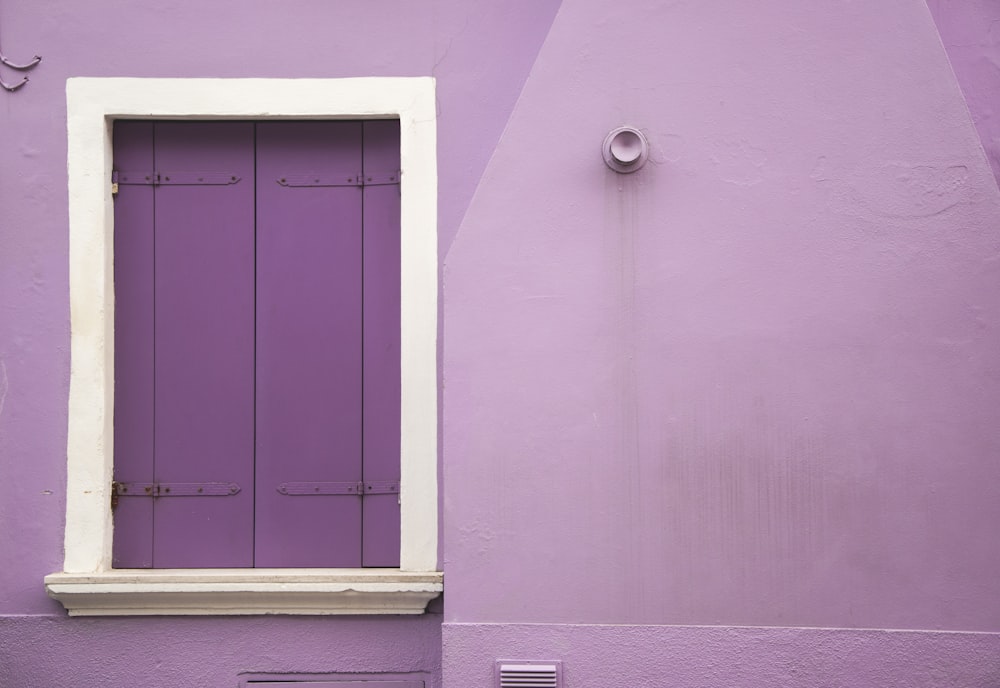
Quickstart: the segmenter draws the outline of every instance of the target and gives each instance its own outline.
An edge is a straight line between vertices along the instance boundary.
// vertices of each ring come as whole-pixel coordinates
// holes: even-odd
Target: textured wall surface
[[[927,4],[931,11],[948,55],[980,137],[982,145],[992,167],[995,177],[1000,181],[1000,4],[992,0],[928,0]]]
[[[557,6],[555,2],[464,2],[299,3],[294,12],[273,3],[214,2],[209,5],[189,0],[137,4],[106,0],[86,4],[57,0],[42,4],[6,3],[0,10],[4,52],[15,59],[39,53],[44,57],[27,86],[14,94],[2,93],[0,167],[0,541],[1,551],[18,554],[0,569],[0,613],[60,613],[60,608],[45,597],[40,578],[61,567],[69,361],[65,85],[70,76],[223,77],[313,77],[434,75],[438,77],[439,133],[440,240],[443,248],[450,244],[482,168],[491,154]],[[0,66],[8,82],[16,75]]]
[[[95,685],[152,686],[235,686],[237,671],[423,671],[440,681],[440,609],[420,619],[385,617],[366,619],[66,619],[63,609],[45,595],[41,578],[62,566],[69,352],[69,322],[65,79],[78,76],[188,77],[321,77],[430,75],[437,77],[440,246],[448,247],[557,8],[556,0],[470,3],[446,0],[352,3],[309,0],[293,5],[259,2],[169,0],[153,3],[54,0],[43,3],[2,3],[0,13],[4,54],[17,61],[43,55],[27,86],[15,93],[0,93],[0,472],[0,687]],[[14,82],[18,74],[0,66],[0,77]]]
[[[440,644],[440,617],[428,616],[399,619],[343,617],[329,618],[260,617],[256,618],[190,618],[67,619],[48,617],[0,617],[0,686],[7,688],[76,688],[83,686],[237,688],[240,674],[398,673],[425,679],[427,688],[439,686]]]
[[[445,440],[447,621],[667,624],[1000,630],[1000,410],[1000,197],[927,6],[913,2],[633,2],[627,12],[610,0],[564,2],[445,263]],[[626,177],[605,169],[598,151],[606,132],[622,123],[638,126],[651,140],[651,163]]]
[[[494,659],[543,660],[563,659],[566,686],[600,686],[604,688],[814,688],[818,687],[869,688],[990,688],[1000,685],[1000,636],[991,634],[862,631],[842,629],[642,626],[477,625],[445,624],[443,631],[446,687],[491,686]]]
[[[586,685],[989,686],[1000,683],[1000,542],[994,532],[1000,517],[1000,196],[980,143],[993,102],[967,85],[957,51],[971,34],[975,82],[989,89],[992,22],[944,24],[959,4],[932,3],[954,72],[927,6],[919,2],[660,0],[539,2],[392,1],[341,3],[156,2],[50,0],[0,5],[4,52],[15,58],[44,55],[26,89],[0,96],[0,546],[0,687],[235,685],[240,672],[427,672],[431,686],[441,682],[441,611],[419,618],[69,619],[43,592],[41,578],[61,564],[69,336],[67,278],[65,80],[69,76],[302,77],[433,75],[439,79],[440,254],[445,255],[444,368],[445,686],[489,686],[494,658],[563,659],[569,688]],[[647,168],[626,178],[605,169],[598,150],[606,131],[623,123],[639,126],[653,145]]]

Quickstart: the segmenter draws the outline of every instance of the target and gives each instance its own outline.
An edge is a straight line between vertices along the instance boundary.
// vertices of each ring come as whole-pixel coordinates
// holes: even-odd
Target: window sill
[[[54,573],[45,577],[45,586],[49,595],[63,604],[70,616],[199,615],[260,615],[281,614],[296,615],[423,614],[428,603],[443,591],[443,574],[439,572],[407,572],[394,569],[161,569],[155,570],[117,569],[98,573]]]

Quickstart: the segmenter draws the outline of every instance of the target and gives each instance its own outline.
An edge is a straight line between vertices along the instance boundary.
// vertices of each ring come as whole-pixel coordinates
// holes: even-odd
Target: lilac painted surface
[[[116,209],[116,289],[121,307],[116,313],[116,396],[116,480],[128,483],[186,483],[223,482],[252,487],[252,393],[253,331],[252,289],[253,279],[253,210],[245,207],[253,200],[252,125],[122,122],[117,129],[115,163],[121,182]],[[121,496],[115,518],[114,565],[125,568],[149,567],[235,566],[252,565],[252,493],[221,497],[177,497],[164,491],[161,498]],[[221,172],[238,181],[228,185],[178,184]],[[160,186],[124,183],[138,179],[152,179],[158,173]]]
[[[449,621],[474,622],[776,625],[1000,631],[1000,461],[1000,261],[1000,198],[926,7],[912,2],[631,3],[583,0],[563,4],[447,258],[445,272],[445,542]],[[608,131],[624,124],[639,127],[651,141],[650,163],[633,175],[619,175],[604,167],[599,148]]]
[[[155,334],[155,479],[159,482],[235,482],[243,489],[232,496],[156,498],[154,508],[154,566],[158,568],[213,567],[244,567],[253,565],[253,480],[254,244],[253,127],[252,123],[159,123],[155,125],[155,163],[163,183],[155,189],[156,258]],[[169,185],[171,172],[223,173],[239,179],[232,185]]]
[[[333,672],[343,673],[343,678],[357,679],[359,674],[381,674],[384,678],[424,680],[426,688],[440,688],[441,633],[439,612],[417,617],[288,617],[182,618],[150,617],[85,619],[32,616],[0,616],[0,686],[7,688],[78,688],[82,686],[140,686],[150,688],[204,687],[209,688],[238,688],[242,677],[285,679],[295,677],[304,680]]]
[[[217,473],[213,480],[240,483],[248,490],[235,499],[155,499],[122,497],[126,509],[116,519],[125,540],[116,544],[121,566],[187,567],[212,564],[226,555],[210,537],[201,542],[201,529],[175,526],[178,511],[198,518],[198,509],[214,508],[215,523],[239,533],[226,541],[244,558],[231,565],[331,567],[399,566],[399,508],[396,494],[371,495],[362,520],[362,499],[354,495],[288,495],[277,490],[284,483],[399,481],[399,123],[373,122],[367,135],[368,171],[375,181],[397,182],[365,192],[354,183],[363,166],[362,122],[162,123],[131,126],[148,137],[136,144],[121,141],[123,178],[158,172],[164,185],[156,187],[158,244],[175,250],[160,253],[155,310],[151,290],[130,290],[128,280],[121,285],[125,297],[119,348],[126,364],[118,374],[125,417],[119,426],[146,451],[148,471],[131,473],[135,450],[125,441],[121,481],[153,483],[153,424],[128,423],[128,412],[152,407],[152,369],[134,372],[129,360],[157,350],[166,361],[158,367],[157,407],[167,415],[155,440],[162,451],[156,475],[179,475],[177,443]],[[195,380],[174,382],[191,367],[219,397],[207,396],[208,408],[182,404],[185,415],[170,414],[171,395]],[[144,215],[133,220],[132,205],[123,205],[115,224],[122,236],[153,236],[153,197],[147,194]],[[172,186],[169,174],[219,174],[228,163],[237,184],[217,186]],[[143,263],[142,246],[123,244],[118,263],[152,279],[152,266]],[[148,564],[141,548],[150,544],[151,514],[156,513],[156,557]],[[223,259],[204,238],[214,231],[222,237],[221,254],[233,246],[243,248]],[[199,307],[227,315],[214,320],[215,332],[197,320]],[[256,212],[250,217],[249,194],[226,191],[241,183],[255,187]],[[362,402],[369,417],[364,441],[372,466],[363,474]],[[188,344],[180,354],[152,343],[154,311],[159,342]],[[228,308],[201,296],[201,290],[236,300],[238,307]],[[255,311],[247,311],[247,294],[237,294],[256,281]],[[247,258],[246,235],[256,236],[256,268]],[[148,160],[136,162],[127,156],[143,144]],[[255,397],[255,416],[246,424],[246,399]],[[181,559],[161,554],[171,545],[185,554]],[[244,444],[255,432],[256,450],[248,456]],[[131,512],[146,508],[149,518],[130,521]],[[153,130],[157,132],[159,164],[153,164]],[[122,185],[136,196],[154,187]],[[231,346],[241,353],[218,365]],[[253,529],[253,549],[247,548],[246,529]],[[217,290],[205,282],[215,279],[227,286]],[[251,502],[255,518],[247,518],[246,502]],[[211,412],[224,414],[219,429]],[[188,481],[202,480],[188,468]],[[208,197],[209,202],[193,202],[191,196]]]
[[[287,481],[358,482],[362,477],[361,378],[362,302],[362,192],[355,186],[284,186],[278,181],[312,175],[326,183],[344,184],[360,172],[362,131],[361,122],[257,123],[257,347],[257,451],[256,566],[356,567],[361,565],[361,498],[351,495],[290,496],[279,494],[276,486]]]
[[[116,292],[115,311],[115,407],[114,430],[115,462],[114,479],[121,482],[153,482],[154,468],[154,191],[154,186],[122,184],[114,202],[116,219],[114,279]],[[153,566],[153,500],[149,498],[122,498],[114,512],[113,566],[117,568],[145,568]],[[154,171],[153,123],[148,122],[121,122],[114,124],[114,169],[134,173]]]
[[[118,350],[125,364],[117,374],[124,417],[117,426],[124,438],[120,481],[153,483],[153,445],[157,447],[156,481],[233,482],[245,488],[235,497],[121,497],[116,523],[125,539],[115,542],[120,566],[172,568],[197,566],[324,567],[399,566],[399,510],[397,494],[372,495],[363,499],[357,494],[284,494],[277,487],[286,483],[399,481],[399,123],[370,123],[363,141],[362,122],[123,123],[123,133],[138,132],[120,141],[122,180],[159,173],[161,186],[121,185],[131,194],[115,221],[120,236],[153,237],[155,205],[157,248],[155,309],[152,288],[132,289],[131,281],[153,280],[152,243],[122,244],[117,261],[140,277],[125,273]],[[130,423],[129,412],[153,411],[152,352],[157,360],[156,408],[159,423]],[[181,174],[232,177],[236,184],[174,186]],[[374,182],[394,182],[361,190],[354,181],[363,168],[363,150],[367,151],[366,169]],[[193,518],[226,530],[224,545]],[[189,388],[203,405],[177,402]],[[249,259],[252,237],[256,236],[256,265]],[[128,364],[147,355],[148,369]],[[247,414],[249,399],[256,398],[254,415]],[[256,450],[247,452],[247,439],[255,437]],[[368,417],[362,440],[362,404]],[[362,472],[363,451],[371,465]]]
[[[400,477],[400,247],[399,123],[395,120],[364,122],[364,168],[366,180],[370,177],[375,181],[395,178],[396,184],[365,186],[364,191],[364,362],[363,422],[364,481],[398,481]],[[372,494],[363,499],[363,566],[399,567],[400,539],[400,507],[398,494]]]
[[[60,605],[46,596],[39,580],[62,566],[69,345],[68,240],[67,229],[65,79],[72,76],[201,77],[327,77],[429,75],[437,77],[439,110],[440,244],[447,248],[559,5],[559,0],[508,0],[365,3],[310,2],[291,12],[283,5],[225,0],[208,4],[179,0],[123,7],[117,0],[98,0],[84,4],[68,0],[43,3],[5,3],[2,8],[3,49],[13,55],[44,54],[44,62],[32,72],[30,86],[5,99],[0,119],[6,145],[0,157],[0,403],[0,548],[17,556],[0,570],[0,613],[65,614]],[[259,45],[245,36],[265,36],[268,48],[265,60]],[[330,27],[351,27],[331,41]],[[373,37],[385,38],[379,51],[371,50]]]
[[[440,244],[447,248],[558,7],[559,0],[508,0],[365,3],[308,2],[292,11],[285,5],[224,0],[207,4],[180,0],[124,6],[116,0],[54,0],[44,3],[4,3],[0,9],[5,53],[45,55],[28,88],[5,100],[0,116],[6,144],[0,153],[0,550],[8,554],[0,573],[0,643],[0,685],[54,688],[89,683],[116,686],[235,685],[238,671],[428,671],[434,675],[427,688],[440,685],[440,612],[419,618],[65,619],[64,609],[44,593],[41,577],[62,567],[69,353],[68,235],[67,228],[65,82],[70,76],[209,77],[329,77],[425,75],[437,76]]]
[[[965,97],[966,102],[995,177],[1000,181],[1000,4],[992,0],[928,0],[927,4],[935,20],[940,36]]]
[[[955,82],[921,3],[653,3],[616,4],[574,0],[566,4],[447,264],[446,520],[449,615],[460,620],[627,620],[888,625],[997,630],[997,477],[996,303],[996,200]],[[284,5],[171,1],[154,4],[53,2],[3,4],[4,50],[47,57],[0,114],[6,142],[0,165],[0,548],[14,555],[0,571],[0,610],[7,614],[63,614],[41,591],[40,578],[61,564],[68,343],[65,206],[65,76],[333,76],[427,74],[438,76],[441,246],[448,248],[554,12],[555,3],[307,3],[292,13]],[[656,685],[668,674],[680,685],[824,685],[995,685],[996,633],[698,629],[511,628],[524,642],[488,637],[481,626],[455,624],[447,641],[451,685],[472,685],[498,655],[561,655],[574,676]],[[0,685],[234,685],[238,670],[377,670],[436,666],[437,619],[62,619],[0,617]],[[652,159],[630,187],[604,171],[598,145],[608,130],[627,122],[650,136]]]
[[[989,688],[1000,685],[1000,635],[992,634],[796,628],[656,626],[457,624],[446,623],[443,627],[444,688],[491,687],[494,658],[541,659],[562,658],[566,688],[597,686],[604,688],[664,687],[675,688],[765,687],[798,688],[834,687],[841,688]]]

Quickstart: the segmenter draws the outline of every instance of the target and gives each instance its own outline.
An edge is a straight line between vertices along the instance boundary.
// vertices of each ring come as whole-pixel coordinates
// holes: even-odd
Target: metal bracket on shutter
[[[291,496],[314,495],[359,495],[360,482],[287,482],[279,484],[276,490],[282,494]]]
[[[124,185],[155,185],[157,182],[158,174],[154,172],[138,172],[113,170],[111,175],[112,189],[112,194],[115,195],[119,192],[119,186]]]
[[[241,492],[241,487],[236,483],[230,482],[180,483],[134,482],[123,482],[113,481],[111,485],[111,510],[115,510],[121,497],[150,497],[154,498],[163,497],[201,496],[231,496]]]
[[[369,173],[362,176],[362,181],[361,186],[379,186],[396,185],[400,183],[401,173],[401,169],[386,173]]]
[[[175,172],[162,172],[158,174],[159,179],[158,185],[232,185],[237,183],[241,180],[241,176],[220,172],[177,171]]]
[[[360,496],[372,494],[399,494],[399,481],[370,481],[348,482],[303,482],[287,482],[279,484],[276,489],[279,493],[289,496],[334,495],[355,495]]]
[[[279,185],[287,187],[356,187],[394,185],[399,184],[401,173],[400,169],[386,173],[358,174],[347,176],[335,176],[331,174],[309,174],[283,175],[276,180]]]
[[[158,497],[181,496],[230,496],[241,492],[241,487],[236,483],[231,482],[169,483],[131,482],[116,482],[112,483],[113,494],[122,497]]]
[[[151,185],[155,186],[170,185],[229,185],[236,184],[241,180],[241,176],[220,172],[176,171],[172,172],[153,172],[145,171],[141,172],[116,170],[112,172],[113,189],[116,185]]]
[[[399,481],[363,481],[364,494],[399,494],[400,490]]]

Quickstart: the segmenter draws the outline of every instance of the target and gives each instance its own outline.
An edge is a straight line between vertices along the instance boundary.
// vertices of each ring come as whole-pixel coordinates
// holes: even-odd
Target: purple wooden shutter
[[[115,167],[119,180],[115,232],[116,333],[115,478],[133,491],[121,497],[115,511],[114,567],[243,567],[252,565],[254,248],[253,185],[253,125],[242,123],[178,123],[118,122],[115,127]],[[233,496],[211,496],[207,483],[236,483],[244,490]],[[159,488],[161,497],[133,497],[145,487]]]
[[[397,121],[231,123],[119,122],[115,130],[115,169],[123,176],[116,204],[116,357],[115,478],[124,484],[161,486],[157,499],[122,496],[115,514],[114,566],[119,567],[326,567],[399,566],[400,337],[399,130]],[[234,496],[176,496],[178,487],[193,491],[208,483],[236,483],[243,489]]]
[[[364,404],[364,478],[366,485],[399,484],[400,472],[400,249],[399,120],[381,120],[364,122],[364,169],[366,184],[364,188]],[[367,494],[364,499],[363,566],[399,567],[400,539],[400,511],[398,495],[391,493]]]
[[[361,565],[361,500],[356,491],[362,476],[362,329],[362,191],[355,184],[361,165],[361,122],[258,123],[257,157],[258,229],[257,268],[257,451],[256,566],[356,567]]]
[[[153,295],[154,256],[153,239],[153,185],[123,185],[115,202],[114,269],[115,295],[115,360],[114,479],[124,483],[153,483],[154,346]],[[154,500],[142,498],[121,498],[114,514],[113,566],[120,568],[147,568],[153,565],[152,529]],[[117,171],[151,173],[153,169],[153,124],[149,122],[123,122],[114,125],[114,166]]]
[[[154,567],[248,567],[253,565],[253,488],[254,234],[254,127],[253,123],[161,122],[156,124],[155,163],[161,178],[156,190],[155,409],[156,480],[162,483],[236,482],[243,490],[234,496],[159,497],[154,504]],[[237,183],[209,183],[228,176]]]

